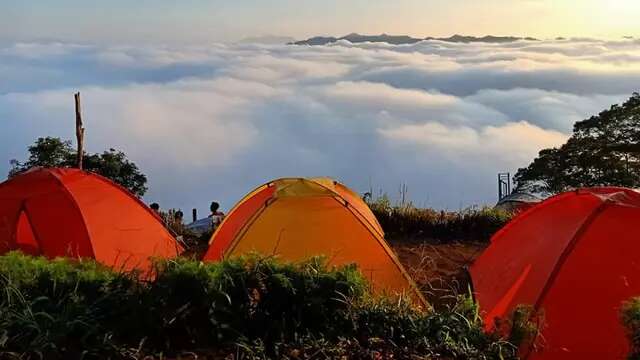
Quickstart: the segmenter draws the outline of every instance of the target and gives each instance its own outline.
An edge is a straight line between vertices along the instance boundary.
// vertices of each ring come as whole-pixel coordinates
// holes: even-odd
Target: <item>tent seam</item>
[[[365,227],[374,237],[378,243],[383,249],[387,255],[392,261],[396,267],[401,273],[409,283],[413,290],[413,291],[423,303],[427,307],[428,303],[422,295],[418,289],[417,286],[413,280],[402,266],[399,260],[385,242],[384,238],[380,237],[378,233],[372,231],[364,223],[356,214],[357,213],[361,215],[359,211],[354,211],[353,207],[344,199],[340,197],[348,205],[344,207],[346,207],[349,211],[361,224],[365,225]],[[333,198],[335,201],[339,202],[334,196]]]
[[[558,276],[561,269],[584,236],[587,230],[602,213],[612,203],[609,201],[605,201],[597,207],[579,227],[572,238],[567,244],[554,265],[551,272],[534,305],[534,311],[538,311],[540,307]]]
[[[99,180],[105,183],[114,187],[126,196],[133,200],[140,205],[145,211],[153,216],[160,224],[163,231],[173,239],[176,246],[176,250],[178,254],[182,253],[184,249],[179,243],[174,235],[169,232],[164,223],[160,220],[158,215],[152,210],[139,198],[135,196],[131,193],[123,186],[97,173],[81,170],[79,170],[85,173],[88,173],[94,176]]]
[[[561,193],[553,196],[537,204],[518,215],[493,235],[490,242],[495,241],[492,239],[497,239],[501,237],[503,233],[507,232],[509,229],[530,216],[534,212],[543,206],[546,206],[554,203],[572,195],[580,195],[593,194],[593,189],[602,189],[591,187],[589,188],[577,189]],[[604,187],[606,189],[611,189],[626,193],[630,189],[614,186]]]
[[[91,258],[96,258],[95,253],[91,239],[90,233],[85,219],[83,214],[78,204],[77,200],[59,177],[59,176],[52,171],[43,169],[44,172],[54,178],[56,182],[60,185],[64,192],[71,201],[73,206],[77,211],[79,213],[82,224],[85,230],[91,253]],[[81,174],[84,171],[80,170]]]
[[[576,231],[574,235],[562,252],[554,265],[552,270],[538,297],[533,307],[533,314],[539,311],[542,304],[549,292],[552,286],[559,275],[561,269],[571,254],[575,249],[580,241],[584,238],[584,235],[588,229],[593,223],[610,204],[610,201],[604,201],[589,215]],[[527,350],[524,359],[529,359],[535,343],[533,341]],[[576,190],[575,195],[581,195]],[[539,322],[537,325],[540,326]]]
[[[352,206],[351,205],[349,201],[347,200],[340,194],[336,191],[327,187],[322,184],[311,179],[305,179],[306,181],[310,181],[320,186],[333,193],[339,198],[343,200],[347,205],[347,207],[352,208],[361,216],[365,219],[366,223],[367,223],[376,230],[375,232],[379,234],[382,237],[384,237],[384,233],[379,233],[377,230],[375,225],[370,222],[364,214],[363,214],[358,210]]]
[[[277,198],[272,197],[266,200],[263,206],[251,216],[251,217],[242,227],[230,243],[226,251],[223,250],[222,258],[224,259],[230,256],[244,236],[249,230],[249,229],[255,222],[262,213],[271,205],[277,201]]]
[[[273,181],[261,185],[255,188],[242,198],[237,203],[228,213],[212,234],[207,245],[211,246],[216,235],[219,229],[222,228],[225,223],[239,207],[251,197],[257,193],[263,188],[272,186]]]

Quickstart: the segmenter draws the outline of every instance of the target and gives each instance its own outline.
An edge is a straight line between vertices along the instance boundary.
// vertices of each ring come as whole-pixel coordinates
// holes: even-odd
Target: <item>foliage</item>
[[[371,297],[364,279],[354,266],[330,268],[320,258],[294,264],[283,264],[273,259],[253,256],[208,264],[184,259],[158,262],[155,277],[146,281],[140,280],[133,274],[118,273],[90,261],[50,260],[11,253],[0,258],[0,357],[63,359],[68,358],[137,358],[147,355],[162,357],[191,352],[219,358],[257,359],[280,358],[300,359],[345,357],[353,359],[430,357],[489,359],[507,359],[516,357],[516,347],[494,335],[484,333],[474,303],[467,299],[444,311],[425,312],[404,302]]]
[[[502,210],[487,207],[479,208],[471,208],[457,212],[440,211],[427,208],[423,209],[417,208],[410,204],[402,206],[393,206],[385,196],[368,204],[380,223],[390,241],[434,240],[442,242],[461,241],[488,241],[492,235],[511,219],[512,214]]]
[[[621,320],[627,331],[627,335],[631,345],[631,352],[628,358],[636,360],[640,359],[640,297],[635,297],[623,303],[620,314]]]
[[[117,316],[126,314],[124,310],[131,307],[126,303],[135,299],[129,294],[137,283],[131,276],[112,272],[93,262],[81,262],[73,264],[66,260],[49,261],[42,258],[31,258],[15,253],[0,257],[0,283],[4,291],[0,297],[0,351],[26,353],[43,358],[60,358],[62,353],[70,357],[90,356],[102,353],[111,353],[117,349],[113,339],[113,333],[105,330],[117,324],[115,320]]]
[[[128,160],[123,152],[112,149],[99,154],[84,153],[83,164],[85,170],[92,171],[110,179],[126,188],[135,195],[142,196],[147,190],[147,178],[140,171],[136,164]],[[12,160],[9,176],[12,177],[33,167],[74,167],[76,163],[76,154],[69,141],[64,141],[59,138],[51,137],[37,139],[33,145],[29,146],[28,151],[30,155],[27,161],[23,162]]]
[[[146,186],[147,180],[146,176],[142,174],[136,164],[128,160],[123,152],[111,148],[101,154],[85,154],[83,167],[86,170],[94,172],[108,178],[126,188],[132,193],[140,197],[144,195],[148,189]]]
[[[634,93],[631,98],[621,105],[615,105],[595,116],[574,125],[573,134],[564,145],[558,148],[544,149],[528,167],[519,169],[513,179],[519,188],[531,191],[540,191],[556,193],[579,187],[605,186],[610,185],[635,188],[640,186],[640,94]]]
[[[537,341],[541,339],[540,329],[544,326],[544,311],[540,310],[535,310],[531,305],[520,305],[515,307],[507,317],[503,318],[496,318],[494,325],[495,331],[501,334],[512,344],[517,344],[525,353],[534,349],[540,345]]]
[[[35,166],[48,167],[57,167],[75,160],[73,151],[70,141],[62,141],[60,138],[50,137],[38,138],[33,145],[29,146],[28,150],[30,155],[28,159],[25,163],[21,163],[16,160],[12,160],[12,169],[9,175],[14,175],[20,172],[27,170],[31,167]]]
[[[509,340],[510,342],[522,345],[530,341],[537,339],[540,334],[540,324],[544,323],[544,315],[542,311],[535,312],[532,306],[521,306],[516,307],[512,313],[510,321]],[[532,343],[526,345],[536,345]]]
[[[460,359],[517,359],[517,348],[512,344],[502,340],[494,334],[486,334],[482,329],[482,324],[475,304],[469,297],[460,297],[456,305],[438,312],[428,313],[418,312],[406,302],[392,302],[387,299],[370,299],[351,304],[345,320],[351,323],[343,328],[351,330],[336,338],[306,336],[290,342],[276,344],[275,358],[290,359],[310,359],[321,354],[320,358],[379,359],[429,359],[433,358]],[[244,354],[249,354],[251,358],[262,359],[263,351],[260,343],[243,345]]]
[[[357,332],[355,338],[363,343],[368,339],[383,339],[387,344],[391,344],[395,347],[393,354],[398,358],[408,358],[412,355],[419,354],[427,358],[484,359],[515,358],[516,349],[514,345],[504,341],[492,334],[486,334],[483,330],[483,325],[476,304],[468,297],[459,297],[455,305],[428,314],[417,312],[406,302],[391,302],[385,299],[374,299],[366,300],[355,305],[349,318],[356,324]]]

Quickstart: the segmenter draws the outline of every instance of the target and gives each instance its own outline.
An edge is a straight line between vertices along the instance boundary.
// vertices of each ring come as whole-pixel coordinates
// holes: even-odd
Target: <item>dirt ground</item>
[[[448,304],[458,294],[466,293],[469,288],[469,280],[466,268],[476,259],[488,244],[463,242],[446,244],[436,244],[426,243],[418,244],[396,243],[392,242],[392,247],[409,274],[431,304],[435,306]]]

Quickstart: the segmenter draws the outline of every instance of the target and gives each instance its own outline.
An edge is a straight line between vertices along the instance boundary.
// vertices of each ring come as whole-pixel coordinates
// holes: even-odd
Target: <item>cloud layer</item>
[[[25,149],[36,137],[50,135],[73,138],[73,91],[82,93],[89,151],[99,151],[111,147],[122,149],[149,175],[151,189],[146,198],[168,207],[205,209],[210,200],[219,199],[227,209],[246,192],[269,179],[286,176],[332,176],[361,192],[382,190],[394,197],[400,184],[407,183],[410,197],[420,205],[453,208],[496,201],[495,173],[525,167],[541,148],[562,144],[574,123],[628,97],[640,85],[640,41],[567,40],[502,44],[458,44],[430,41],[400,46],[367,43],[356,46],[347,42],[320,47],[239,44],[233,45],[114,47],[61,43],[17,43],[0,48],[0,172],[6,173],[10,158],[26,158]]]

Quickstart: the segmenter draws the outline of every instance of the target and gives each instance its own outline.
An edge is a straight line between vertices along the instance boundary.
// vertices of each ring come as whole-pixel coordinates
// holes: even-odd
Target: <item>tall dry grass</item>
[[[390,242],[422,242],[427,241],[443,243],[466,241],[481,242],[487,242],[493,234],[508,222],[514,216],[510,212],[490,207],[472,207],[458,211],[452,211],[436,210],[428,208],[417,208],[410,203],[402,205],[392,205],[385,195],[376,200],[369,202],[369,206],[380,223]]]

